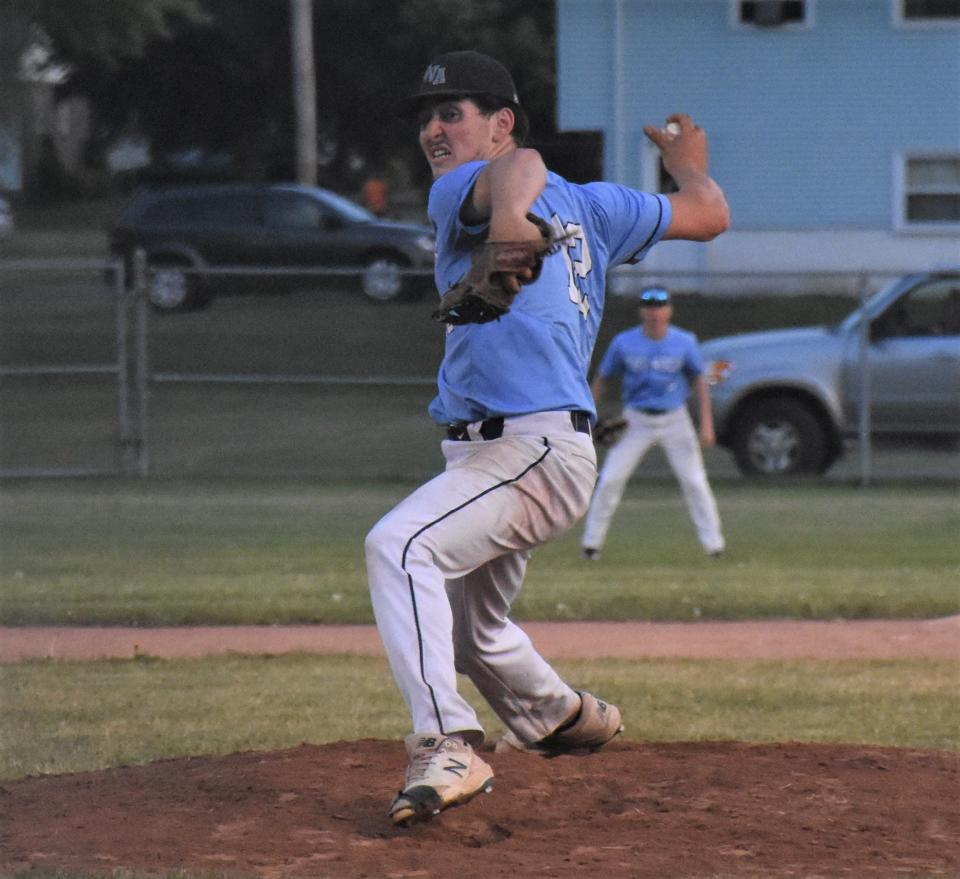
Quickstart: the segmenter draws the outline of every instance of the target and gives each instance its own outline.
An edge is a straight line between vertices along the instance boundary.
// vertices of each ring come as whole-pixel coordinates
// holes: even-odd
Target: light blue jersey
[[[670,200],[610,183],[573,184],[548,171],[546,186],[530,210],[570,236],[546,261],[537,282],[523,286],[509,313],[498,321],[449,327],[438,379],[438,394],[429,407],[430,414],[439,423],[466,422],[552,410],[583,410],[596,415],[586,377],[603,311],[607,270],[617,264],[639,261],[662,236],[671,222]],[[428,211],[437,232],[436,284],[441,295],[467,273],[474,248],[486,238],[487,225],[464,227],[459,213],[486,162],[469,162],[440,177],[431,188]]]
[[[691,381],[704,372],[704,366],[697,339],[692,333],[670,325],[663,339],[653,340],[645,335],[642,328],[638,326],[625,331],[614,337],[598,368],[599,374],[604,378],[622,377],[622,394],[624,405],[636,409],[651,408],[671,411],[684,404],[689,393]]]

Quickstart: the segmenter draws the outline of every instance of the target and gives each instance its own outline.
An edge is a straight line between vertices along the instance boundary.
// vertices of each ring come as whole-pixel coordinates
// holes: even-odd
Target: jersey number
[[[592,262],[586,237],[580,224],[563,222],[555,213],[551,219],[551,223],[557,235],[564,239],[561,245],[561,251],[567,268],[568,280],[568,295],[570,300],[578,309],[585,319],[588,315],[590,306],[587,296],[580,290],[580,280],[586,277],[592,269]]]

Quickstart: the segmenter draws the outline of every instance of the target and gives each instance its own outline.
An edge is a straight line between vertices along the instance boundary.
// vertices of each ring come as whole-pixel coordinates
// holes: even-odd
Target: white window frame
[[[740,18],[740,8],[743,0],[729,0],[728,11],[730,25],[733,29],[764,33],[775,33],[805,31],[814,27],[815,0],[802,0],[804,7],[804,19],[799,22],[788,22],[782,25],[770,26],[760,26],[747,22],[743,22]]]
[[[895,199],[894,210],[897,231],[907,233],[941,233],[955,235],[960,231],[960,218],[956,221],[929,222],[910,220],[907,215],[907,198],[910,192],[907,185],[907,172],[909,161],[919,159],[960,159],[960,152],[938,151],[921,151],[901,153],[895,157],[893,194]]]
[[[904,13],[905,0],[891,0],[891,13],[893,27],[897,29],[910,30],[922,30],[960,28],[960,18],[907,18]]]

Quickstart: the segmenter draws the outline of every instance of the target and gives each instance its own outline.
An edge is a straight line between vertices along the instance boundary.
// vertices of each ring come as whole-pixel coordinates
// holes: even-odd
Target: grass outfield
[[[293,654],[274,658],[229,656],[197,660],[131,660],[82,663],[39,661],[0,666],[0,689],[4,694],[4,709],[0,718],[0,778],[104,768],[183,756],[281,748],[307,741],[314,743],[370,737],[400,739],[407,731],[407,716],[384,659]],[[792,662],[660,660],[605,661],[556,663],[558,670],[575,685],[601,693],[623,709],[627,738],[643,741],[817,741],[951,749],[960,747],[956,721],[960,708],[956,684],[960,663],[925,661]],[[502,728],[469,682],[463,682],[463,694],[476,706],[490,735],[498,735]]]
[[[265,482],[76,481],[5,484],[0,495],[0,624],[114,624],[371,623],[362,540],[369,527],[411,488],[400,484],[343,485]],[[729,482],[717,488],[729,551],[718,560],[703,556],[674,482],[631,485],[598,564],[577,559],[579,528],[535,552],[515,614],[518,619],[653,620],[793,618],[927,618],[960,613],[959,507],[956,491],[946,487],[864,488],[817,484],[771,487]]]

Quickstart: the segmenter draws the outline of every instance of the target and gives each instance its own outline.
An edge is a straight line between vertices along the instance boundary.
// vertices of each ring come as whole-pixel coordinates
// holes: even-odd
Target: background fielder
[[[597,559],[629,478],[653,444],[660,444],[677,479],[704,552],[718,556],[725,548],[716,502],[708,482],[701,451],[715,443],[710,397],[697,338],[691,333],[671,325],[673,311],[668,290],[655,287],[642,292],[639,309],[641,324],[614,337],[600,364],[591,389],[598,406],[605,393],[609,379],[621,378],[626,430],[607,453],[586,520],[582,543],[582,555],[588,559]],[[699,434],[694,428],[686,404],[692,383],[699,408]]]

